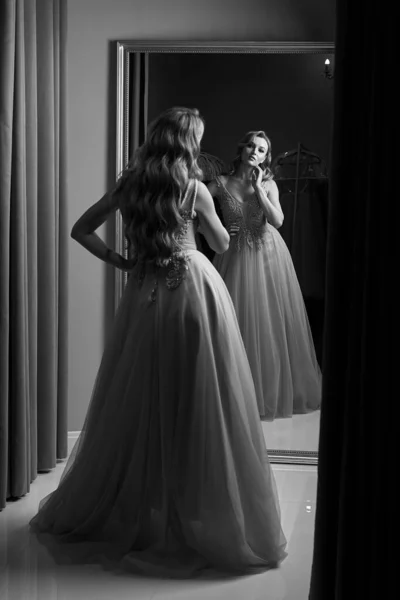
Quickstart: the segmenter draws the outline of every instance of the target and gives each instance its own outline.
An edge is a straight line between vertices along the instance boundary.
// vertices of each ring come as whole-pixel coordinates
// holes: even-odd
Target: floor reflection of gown
[[[31,523],[36,532],[48,533],[38,537],[61,552],[68,546],[76,560],[109,560],[123,568],[155,575],[186,577],[207,566],[242,574],[274,566],[285,557],[285,540],[280,524],[280,514],[274,479],[269,463],[258,413],[253,381],[232,303],[223,281],[213,266],[196,248],[194,239],[197,221],[193,213],[192,202],[196,192],[192,190],[186,197],[181,241],[185,254],[177,257],[168,268],[137,267],[130,277],[117,313],[113,333],[104,353],[84,427],[56,491],[43,500],[39,511]],[[53,540],[79,543],[62,544]]]
[[[255,383],[260,416],[267,420],[310,412],[319,408],[321,396],[321,374],[316,358],[312,337],[303,299],[290,254],[285,243],[277,230],[266,222],[255,195],[245,204],[238,201],[227,189],[221,179],[217,178],[219,200],[225,225],[236,224],[240,226],[239,234],[232,239],[228,251],[214,258],[214,264],[224,279],[232,298]]]

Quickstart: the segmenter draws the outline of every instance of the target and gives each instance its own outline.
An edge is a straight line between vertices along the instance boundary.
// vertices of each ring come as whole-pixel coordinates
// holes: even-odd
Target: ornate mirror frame
[[[116,176],[117,178],[129,160],[130,112],[130,89],[131,85],[129,64],[132,55],[137,52],[148,54],[153,53],[204,53],[227,54],[334,54],[335,46],[333,42],[229,42],[209,41],[205,42],[195,41],[145,41],[126,40],[117,42],[117,68],[116,133]],[[280,463],[310,465],[316,465],[318,460],[318,453],[313,451],[281,450],[268,449],[268,453],[272,463]],[[115,250],[126,257],[126,247],[121,213],[117,211],[115,219]],[[127,279],[127,274],[117,269],[115,269],[115,286],[114,299],[116,310],[122,295]]]

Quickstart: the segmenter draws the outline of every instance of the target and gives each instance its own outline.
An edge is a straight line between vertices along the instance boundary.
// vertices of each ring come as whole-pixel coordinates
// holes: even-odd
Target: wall
[[[120,39],[147,39],[240,40],[333,41],[335,0],[206,0],[80,0],[68,0],[68,65],[69,173],[69,222],[70,228],[85,209],[103,195],[114,173],[114,112],[115,84],[112,77],[114,61],[111,42]],[[69,351],[69,430],[79,430],[82,426],[111,321],[110,302],[112,295],[112,272],[72,240],[70,244]],[[99,233],[104,236],[108,233],[104,227]]]

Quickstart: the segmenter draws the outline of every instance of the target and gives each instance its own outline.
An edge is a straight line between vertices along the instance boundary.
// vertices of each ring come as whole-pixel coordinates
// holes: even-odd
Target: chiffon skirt
[[[214,264],[224,281],[232,298],[255,384],[259,415],[266,420],[306,413],[319,409],[321,398],[321,373],[316,356],[310,327],[301,291],[289,251],[279,232],[272,225],[267,225],[263,246],[257,248],[245,243],[239,251],[233,241],[225,254],[215,256]]]
[[[157,276],[158,289],[154,295],[154,275],[146,275],[140,286],[134,275],[130,277],[120,304],[111,338],[104,353],[83,430],[69,459],[58,488],[41,502],[38,513],[30,523],[45,544],[57,539],[57,547],[68,547],[68,552],[85,561],[104,561],[135,572],[174,577],[189,577],[205,568],[241,574],[275,567],[286,555],[275,483],[268,459],[258,413],[254,384],[231,300],[222,279],[207,258],[193,249],[190,253],[186,276],[176,290],[168,289],[162,269]]]

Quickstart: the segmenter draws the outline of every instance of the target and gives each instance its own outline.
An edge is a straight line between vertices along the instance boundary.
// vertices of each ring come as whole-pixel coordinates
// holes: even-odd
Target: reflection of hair
[[[262,167],[265,172],[263,176],[263,180],[273,179],[273,173],[271,167],[272,157],[271,146],[271,142],[268,136],[264,131],[260,130],[261,131],[248,131],[238,144],[237,154],[235,158],[232,162],[233,168],[233,172],[236,172],[241,162],[241,158],[242,152],[244,147],[249,143],[256,137],[263,138],[267,142],[268,146],[265,159],[259,166]]]
[[[138,260],[153,260],[158,264],[166,264],[175,250],[179,249],[177,234],[183,222],[179,210],[181,200],[191,178],[201,179],[202,173],[197,164],[200,148],[199,132],[204,123],[197,110],[179,107],[169,109],[163,113],[150,124],[146,141],[134,154],[130,162],[122,174],[114,191],[118,198],[118,202],[124,217],[126,237]]]

